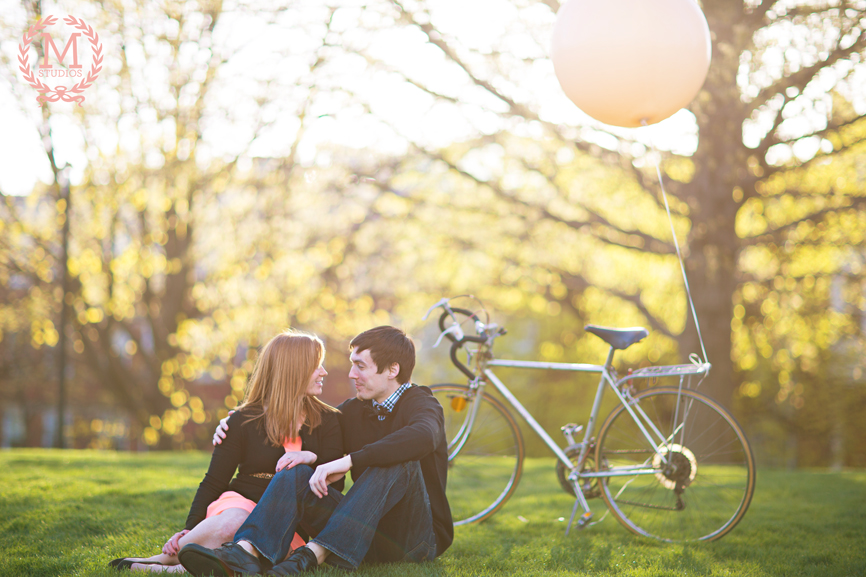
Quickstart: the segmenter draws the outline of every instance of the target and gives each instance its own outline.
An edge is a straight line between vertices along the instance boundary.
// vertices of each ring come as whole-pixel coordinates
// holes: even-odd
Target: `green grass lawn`
[[[436,562],[417,566],[397,565],[362,568],[358,574],[379,576],[562,575],[613,575],[852,576],[866,576],[866,472],[780,471],[759,470],[756,493],[747,516],[729,535],[714,543],[668,545],[633,536],[609,516],[599,524],[566,537],[564,531],[573,501],[557,486],[552,458],[529,461],[516,496],[495,516],[481,525],[457,528],[454,545]],[[0,577],[73,575],[116,576],[105,564],[116,557],[157,553],[167,538],[182,527],[192,498],[210,457],[200,453],[132,454],[88,451],[0,450]],[[599,519],[606,510],[602,501],[590,501]],[[332,569],[316,573],[325,577],[343,575]]]

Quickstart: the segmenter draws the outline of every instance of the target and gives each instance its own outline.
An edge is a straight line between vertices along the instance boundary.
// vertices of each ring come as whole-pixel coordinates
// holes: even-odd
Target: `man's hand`
[[[310,488],[317,497],[321,498],[327,495],[329,484],[342,478],[351,469],[352,465],[351,456],[347,455],[340,459],[318,466],[309,481]]]
[[[231,410],[233,411],[229,411],[228,416],[220,420],[214,434],[212,444],[215,446],[221,444],[226,437],[226,433],[229,428],[227,422],[229,418],[235,411]]]
[[[276,466],[276,473],[284,469],[290,469],[301,464],[313,465],[316,461],[317,457],[315,453],[308,451],[291,451],[285,453],[278,462]]]
[[[182,537],[189,533],[189,530],[184,529],[174,535],[167,541],[162,550],[163,554],[167,555],[176,556],[180,550],[179,541]]]

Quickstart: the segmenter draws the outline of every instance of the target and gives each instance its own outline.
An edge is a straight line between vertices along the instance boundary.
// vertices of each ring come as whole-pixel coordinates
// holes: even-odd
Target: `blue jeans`
[[[331,552],[327,563],[347,569],[356,569],[362,561],[370,563],[404,561],[417,562],[434,559],[436,550],[430,505],[419,462],[412,461],[389,467],[370,467],[358,478],[345,496],[330,486],[327,495],[320,499],[310,489],[309,482],[314,470],[304,464],[276,474],[256,507],[235,535],[235,541],[247,540],[270,562],[276,564],[283,560],[290,550],[290,543],[297,527],[301,527],[312,537],[311,541]]]

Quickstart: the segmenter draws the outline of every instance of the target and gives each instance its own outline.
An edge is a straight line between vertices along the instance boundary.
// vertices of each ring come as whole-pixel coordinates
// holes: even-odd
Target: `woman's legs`
[[[246,510],[238,508],[230,508],[217,515],[204,520],[179,540],[179,549],[188,544],[195,543],[211,549],[218,548],[221,544],[232,540],[235,533],[245,520],[249,514]],[[180,566],[176,556],[160,554],[145,558],[127,558],[131,560],[146,562],[152,564],[134,563],[130,569],[134,570],[166,571],[165,566]]]

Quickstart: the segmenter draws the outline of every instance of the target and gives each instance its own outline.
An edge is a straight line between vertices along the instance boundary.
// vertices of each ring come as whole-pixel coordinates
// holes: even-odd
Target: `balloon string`
[[[653,145],[651,145],[656,153],[656,171],[663,197],[665,207],[670,226],[675,247],[681,270],[688,299],[704,359],[704,362],[709,362],[702,336],[701,330],[687,277],[683,259],[674,226],[668,200],[663,182],[662,174],[660,168],[660,155]],[[642,125],[646,126],[646,122],[642,121]]]

